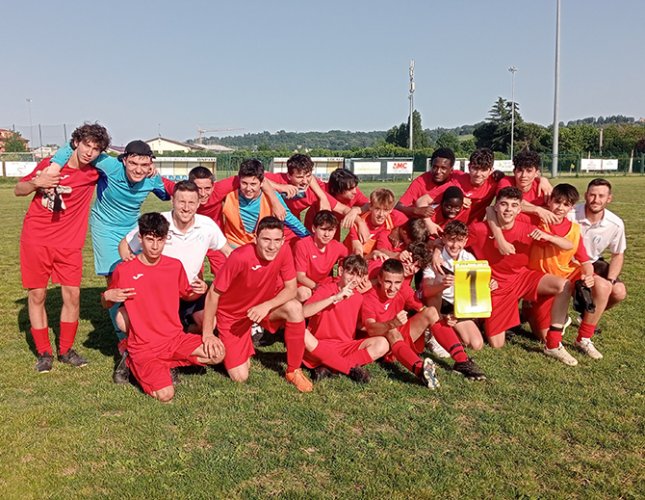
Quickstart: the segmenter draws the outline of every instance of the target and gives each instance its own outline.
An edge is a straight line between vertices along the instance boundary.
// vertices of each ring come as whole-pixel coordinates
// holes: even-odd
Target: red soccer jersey
[[[411,287],[407,284],[403,283],[398,293],[392,298],[383,298],[379,292],[379,284],[377,283],[374,287],[364,294],[364,298],[361,313],[362,322],[366,325],[366,320],[373,319],[379,323],[391,320],[401,311],[408,310],[420,311],[424,306],[417,298]]]
[[[292,213],[299,218],[301,213],[306,209],[318,203],[318,198],[314,192],[308,187],[304,192],[301,192],[293,198],[284,198],[285,203]],[[290,184],[286,173],[279,173],[279,174],[267,172],[265,175],[271,181],[281,184]],[[332,209],[336,206],[338,202],[328,194],[327,196],[328,200]]]
[[[231,319],[245,318],[248,309],[272,298],[283,288],[283,283],[296,278],[296,274],[292,254],[288,245],[283,245],[275,259],[271,261],[261,260],[257,254],[255,244],[251,243],[237,248],[232,252],[216,277],[214,285],[220,295],[217,311],[218,318],[221,314]]]
[[[362,207],[367,204],[369,204],[369,199],[357,187],[356,194],[350,201],[342,201],[329,195],[331,197],[337,201],[341,202],[349,208],[358,207]],[[307,212],[305,218],[305,227],[311,231],[313,227],[313,221],[315,214],[320,211],[320,204],[317,200]],[[329,193],[328,188],[328,183],[319,183],[325,193]],[[340,224],[344,216],[335,212],[334,214]],[[335,236],[336,241],[340,241],[340,227]]]
[[[295,267],[297,272],[304,272],[308,278],[318,283],[327,278],[338,260],[347,256],[349,252],[344,245],[332,239],[322,252],[315,244],[312,236],[297,240],[295,246],[294,254],[295,258]]]
[[[459,171],[453,171],[448,179],[443,184],[437,184],[433,181],[431,172],[426,172],[414,179],[398,202],[405,206],[413,206],[420,197],[427,194],[435,201],[450,185],[458,185],[457,181],[461,177],[469,174]]]
[[[99,177],[98,171],[93,166],[84,166],[77,169],[71,168],[67,164],[60,170],[60,184],[58,189],[66,209],[59,212],[54,212],[48,208],[48,197],[40,192],[35,193],[25,216],[21,236],[21,242],[34,245],[61,248],[78,249],[84,246],[88,224],[88,214],[95,186]],[[50,165],[50,157],[41,161],[31,173],[22,178],[19,182],[24,182],[32,180],[44,169]]]
[[[492,271],[492,277],[499,282],[513,280],[519,269],[528,267],[530,248],[534,241],[529,235],[537,227],[531,223],[516,219],[512,228],[502,231],[506,241],[514,245],[516,254],[512,255],[502,256],[499,251],[487,223],[479,222],[472,224],[469,228],[469,236],[467,246],[471,248],[475,256],[479,259],[488,261]]]
[[[546,202],[544,196],[539,195],[539,178],[533,179],[530,189],[526,192],[522,192],[522,200],[539,207],[545,206]],[[497,185],[497,194],[503,187],[517,187],[513,176],[506,176],[501,179]]]
[[[206,216],[210,218],[221,228],[222,224],[221,212],[224,199],[229,193],[239,188],[239,176],[232,176],[213,183],[213,190],[209,198],[205,204],[199,206],[197,210],[198,214]],[[162,178],[166,190],[168,194],[172,195],[174,191],[175,182],[165,178]]]
[[[178,335],[184,335],[179,316],[179,307],[180,299],[191,295],[192,291],[182,264],[179,260],[162,255],[157,264],[151,266],[145,264],[138,258],[118,264],[114,271],[109,288],[134,288],[136,295],[124,302],[130,321],[130,329],[128,333],[128,351],[133,355],[142,358],[154,357],[165,351],[165,346]]]
[[[467,223],[468,214],[466,210],[462,209],[455,218],[451,219],[444,217],[441,206],[437,206],[431,218],[432,221],[443,229],[447,223],[453,220],[459,221]]]
[[[459,177],[457,186],[464,192],[464,197],[470,199],[471,204],[468,209],[463,209],[468,224],[478,221],[482,221],[486,214],[486,209],[491,203],[495,197],[498,183],[493,178],[491,174],[482,185],[477,187],[473,186],[469,175]]]
[[[392,228],[405,224],[409,219],[401,212],[397,210],[392,210],[390,217],[392,223],[390,228],[387,227],[387,223],[378,226],[373,223],[369,211],[365,221],[371,236],[370,238],[375,243],[378,238],[379,234],[384,233],[389,234]],[[351,241],[359,241],[358,231],[353,226],[344,242],[351,247]]]
[[[308,328],[315,337],[320,340],[326,340],[349,341],[354,340],[359,312],[363,303],[363,296],[355,290],[352,296],[337,303],[329,306],[309,319]],[[309,304],[323,300],[341,291],[338,284],[339,278],[326,281],[319,286],[307,302]]]

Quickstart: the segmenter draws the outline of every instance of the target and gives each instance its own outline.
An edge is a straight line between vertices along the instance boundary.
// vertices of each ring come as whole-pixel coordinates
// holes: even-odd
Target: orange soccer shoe
[[[297,369],[294,371],[286,374],[286,381],[295,386],[298,391],[306,393],[313,391],[313,385],[311,381],[307,378],[301,369]]]

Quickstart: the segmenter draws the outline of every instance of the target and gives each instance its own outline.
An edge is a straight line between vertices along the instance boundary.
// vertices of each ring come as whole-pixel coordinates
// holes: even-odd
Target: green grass
[[[0,422],[0,498],[122,497],[127,498],[391,497],[395,498],[434,497],[520,497],[635,498],[644,495],[644,411],[642,355],[644,351],[643,319],[645,258],[645,219],[642,214],[645,178],[615,178],[615,201],[610,208],[626,220],[629,250],[623,276],[629,292],[628,300],[602,318],[603,333],[595,341],[606,357],[599,363],[575,354],[581,364],[571,368],[544,357],[537,342],[518,334],[502,351],[483,350],[475,356],[490,378],[486,383],[470,383],[448,371],[445,363],[439,371],[442,387],[434,393],[414,383],[404,369],[369,366],[373,381],[360,387],[343,377],[318,383],[313,394],[301,395],[281,379],[285,363],[282,343],[261,350],[253,361],[249,383],[237,386],[220,371],[183,375],[174,403],[161,405],[132,387],[111,384],[114,348],[109,319],[98,303],[104,280],[93,275],[90,245],[86,247],[81,319],[77,347],[91,362],[85,369],[56,365],[49,375],[35,374],[25,299],[19,280],[18,239],[27,200],[15,198],[8,184],[0,184],[0,212],[6,225],[0,260]],[[52,325],[56,325],[60,302],[59,289],[53,288],[47,303]],[[146,209],[164,209],[162,202],[149,201]],[[589,179],[570,179],[581,189]],[[405,186],[386,184],[401,194]],[[365,192],[381,184],[364,184]],[[574,328],[564,340],[571,344]]]

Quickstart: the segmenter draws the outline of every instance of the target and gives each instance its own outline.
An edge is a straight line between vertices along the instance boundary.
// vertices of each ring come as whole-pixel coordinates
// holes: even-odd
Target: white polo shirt
[[[603,219],[594,224],[587,219],[585,211],[585,204],[581,203],[576,206],[569,215],[569,219],[576,221],[580,224],[584,246],[593,263],[600,258],[604,251],[608,249],[613,254],[621,254],[625,252],[626,248],[626,240],[623,220],[610,211],[606,209],[604,211]]]
[[[161,213],[169,221],[170,225],[167,240],[162,254],[180,260],[190,283],[199,275],[208,249],[219,250],[226,244],[226,239],[217,224],[210,218],[199,214],[195,214],[195,223],[184,233],[178,230],[174,224],[171,211]],[[134,228],[125,238],[133,253],[140,253],[142,249],[138,234],[138,228]]]
[[[473,254],[465,250],[461,250],[457,259],[453,259],[448,253],[446,249],[444,248],[441,253],[441,257],[445,263],[444,267],[450,271],[454,272],[454,261],[473,261],[477,260]],[[437,279],[433,267],[429,266],[423,270],[423,278],[432,280],[436,285],[442,281]],[[442,299],[450,303],[454,303],[454,286],[445,289],[442,293]]]

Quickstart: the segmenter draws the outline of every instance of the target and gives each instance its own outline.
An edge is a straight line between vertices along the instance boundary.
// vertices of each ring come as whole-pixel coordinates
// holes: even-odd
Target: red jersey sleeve
[[[304,304],[312,304],[318,302],[327,298],[338,292],[339,289],[336,280],[328,280],[318,285],[312,295]]]
[[[237,276],[242,270],[241,261],[236,254],[238,252],[234,251],[225,262],[219,272],[216,276],[214,284],[214,288],[220,293],[225,293],[229,288]]]
[[[168,179],[164,177],[162,177],[162,181],[166,192],[169,196],[173,196],[175,186],[175,182]]]
[[[120,277],[121,279],[120,265],[117,265],[114,270],[111,277],[110,282],[108,289],[112,289],[121,288]]]
[[[389,237],[390,232],[385,231],[379,233],[376,239],[375,249],[379,250],[383,249],[388,251],[393,252],[394,250]]]
[[[357,188],[355,197],[352,201],[352,206],[356,206],[361,207],[365,205],[365,204],[369,204],[369,198],[365,196],[365,195],[361,190]]]
[[[407,206],[412,206],[417,199],[426,193],[424,178],[424,174],[411,181],[412,182],[405,192],[401,197],[399,201],[402,205]]]
[[[238,176],[233,176],[218,181],[214,183],[213,187],[213,191],[210,198],[210,201],[217,202],[222,202],[227,195],[239,187],[239,181]]]
[[[512,187],[515,185],[514,182],[514,177],[510,176],[506,176],[501,179],[497,185],[496,194],[502,189],[506,187]]]
[[[189,282],[185,271],[181,262],[178,268],[178,289],[180,297],[185,298],[183,299],[190,297],[193,293],[192,287]]]
[[[361,309],[361,319],[363,324],[366,324],[367,320],[371,319],[376,321],[378,316],[376,308],[374,306],[374,299],[371,292],[369,292],[363,296],[363,303]]]
[[[400,226],[404,224],[409,220],[408,217],[398,210],[394,209],[390,214],[392,222],[394,226],[395,227]]]
[[[419,301],[411,287],[408,285],[404,285],[401,289],[401,293],[403,294],[405,301],[405,309],[410,310],[419,311],[424,308],[424,305]]]
[[[308,262],[310,257],[307,251],[307,241],[309,237],[297,240],[295,246],[294,252],[295,268],[296,272],[302,272],[306,273],[308,268]]]

